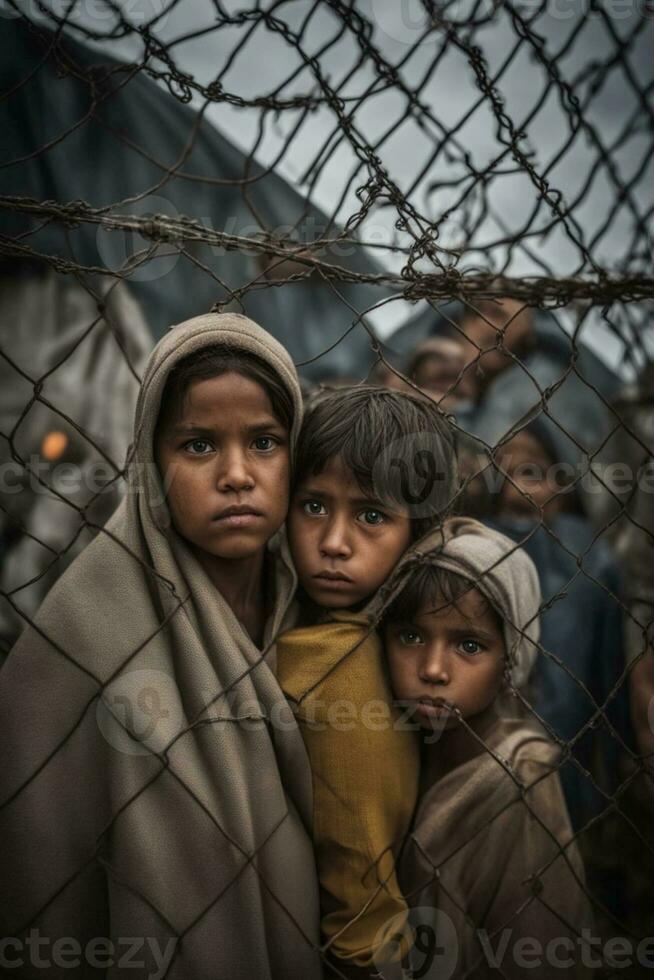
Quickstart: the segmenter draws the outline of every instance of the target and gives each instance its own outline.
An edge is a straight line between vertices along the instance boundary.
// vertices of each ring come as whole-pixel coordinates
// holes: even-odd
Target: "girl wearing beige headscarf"
[[[280,526],[285,516],[291,456],[301,421],[301,397],[295,370],[285,350],[245,316],[211,314],[177,325],[156,347],[147,366],[138,403],[126,498],[104,529],[61,578],[10,655],[0,678],[0,739],[4,752],[0,793],[0,928],[9,938],[4,957],[25,977],[119,976],[197,980],[313,980],[320,976],[317,887],[310,837],[311,779],[303,743],[274,674],[274,637],[288,624],[295,579]],[[209,349],[226,351],[234,366],[178,394],[183,408],[167,404],[171,374]],[[262,377],[272,375],[292,410],[288,432]],[[271,597],[265,621],[256,615],[263,606],[264,587]]]
[[[503,535],[469,518],[451,518],[406,554],[378,600],[374,615],[383,617],[385,645],[393,693],[422,731],[424,742],[420,796],[411,835],[405,843],[398,871],[403,891],[413,910],[409,919],[415,938],[413,967],[420,976],[484,978],[490,976],[550,978],[588,976],[589,947],[583,948],[583,931],[593,925],[581,861],[573,835],[557,771],[560,753],[538,724],[517,710],[538,648],[540,589],[535,567],[525,552]],[[398,920],[399,933],[408,928]]]

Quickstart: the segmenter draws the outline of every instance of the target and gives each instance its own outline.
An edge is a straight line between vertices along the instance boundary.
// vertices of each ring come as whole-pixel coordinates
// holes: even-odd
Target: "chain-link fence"
[[[146,977],[485,976],[647,976],[654,966],[654,668],[652,654],[652,6],[638,0],[191,3],[190,0],[0,0],[0,632],[3,658],[23,638],[0,672],[8,760],[0,821],[7,852],[2,972],[21,976],[120,975],[129,968]],[[538,652],[529,681],[504,675],[510,711],[491,732],[436,696],[427,705],[434,746],[424,757],[418,805],[403,840],[390,839],[363,874],[318,847],[322,910],[317,905],[309,825],[323,826],[311,806],[311,771],[271,668],[277,638],[291,623],[268,579],[267,611],[274,626],[254,648],[226,607],[211,610],[194,567],[155,552],[147,534],[124,540],[106,520],[134,487],[129,452],[140,384],[154,342],[171,326],[208,311],[245,313],[282,342],[298,369],[307,405],[353,384],[410,393],[435,405],[448,421],[461,479],[449,512],[480,521],[524,549],[540,577],[540,639],[532,635],[521,606],[467,608],[473,598],[457,592],[444,607],[471,620],[497,617]],[[398,690],[385,728],[354,697],[346,723],[335,707],[372,632],[292,699],[311,756],[311,729],[338,733],[343,773],[361,731],[421,730]],[[443,460],[423,432],[380,447],[371,478],[385,499],[394,465],[411,520],[444,514],[429,503]],[[328,812],[341,807],[356,827],[357,805],[344,797],[339,773],[316,774],[312,798]],[[340,921],[327,884],[351,874],[361,903],[351,922]],[[61,612],[35,617],[41,602],[73,560],[92,541],[97,565],[74,565],[55,601]],[[479,745],[470,757],[447,769],[453,727]],[[388,772],[385,807],[408,785]],[[135,625],[136,593],[148,594],[148,617]],[[417,568],[448,551],[443,541],[415,559]],[[376,926],[363,954],[344,950]],[[495,564],[463,578],[494,581]],[[380,608],[372,620],[392,647]]]

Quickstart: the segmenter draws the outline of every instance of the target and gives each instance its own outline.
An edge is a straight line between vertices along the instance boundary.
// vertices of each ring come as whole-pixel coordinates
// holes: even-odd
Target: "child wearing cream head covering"
[[[0,672],[0,741],[4,747],[0,797],[0,929],[13,950],[23,950],[23,977],[45,975],[28,969],[25,936],[35,930],[51,952],[61,938],[67,950],[47,971],[48,978],[122,974],[120,963],[132,951],[130,976],[177,980],[317,980],[321,976],[317,880],[310,835],[311,775],[302,740],[274,673],[274,639],[289,624],[296,579],[282,530],[266,543],[273,597],[261,651],[254,643],[173,524],[153,446],[167,380],[181,360],[217,347],[263,360],[284,387],[294,408],[289,440],[293,450],[302,416],[302,400],[296,372],[288,353],[258,325],[241,315],[206,314],[174,327],[153,350],[144,375],[136,413],[128,493],[113,517],[59,580]]]
[[[512,683],[517,690],[526,686],[537,655],[537,644],[540,634],[539,614],[541,595],[537,571],[528,554],[507,537],[476,520],[465,517],[452,517],[426,536],[406,555],[388,584],[383,600],[384,607],[388,608],[391,597],[397,596],[404,587],[416,566],[430,564],[458,575],[475,585],[501,616],[505,643],[505,653]]]
[[[424,734],[421,791],[412,831],[401,858],[400,883],[413,910],[409,923],[416,937],[412,966],[429,976],[436,969],[447,976],[486,977],[494,964],[507,977],[524,977],[521,940],[530,940],[529,974],[542,980],[552,976],[579,977],[589,975],[579,936],[591,923],[582,863],[573,837],[557,772],[558,750],[535,722],[508,716],[498,705],[511,688],[518,692],[525,685],[537,651],[540,592],[536,570],[525,552],[504,536],[469,518],[452,518],[421,541],[399,564],[374,615],[383,618],[385,643],[393,690]]]

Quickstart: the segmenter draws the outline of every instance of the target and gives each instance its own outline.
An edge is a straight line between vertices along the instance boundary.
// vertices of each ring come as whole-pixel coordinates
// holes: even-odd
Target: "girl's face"
[[[178,533],[197,549],[221,559],[243,559],[256,555],[284,522],[288,508],[290,469],[289,433],[276,417],[266,390],[256,381],[236,373],[226,373],[215,377],[192,382],[187,390],[181,412],[157,433],[155,441],[155,458],[160,471],[173,524]]]
[[[385,643],[392,686],[397,700],[413,708],[414,719],[424,728],[451,727],[459,721],[452,709],[456,707],[466,721],[486,711],[497,697],[502,686],[504,671],[504,636],[499,618],[476,588],[472,588],[456,600],[456,605],[447,604],[441,599],[423,605],[411,621],[389,623],[385,631]]]

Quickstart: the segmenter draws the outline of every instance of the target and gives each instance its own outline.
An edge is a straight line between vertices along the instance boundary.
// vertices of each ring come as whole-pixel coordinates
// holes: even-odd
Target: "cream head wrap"
[[[535,566],[525,551],[504,535],[471,518],[456,517],[445,520],[442,525],[430,532],[408,551],[385,586],[368,610],[376,619],[380,617],[393,599],[398,596],[409,580],[412,572],[421,565],[430,564],[457,574],[473,583],[499,613],[503,622],[506,652],[512,684],[519,689],[526,684],[537,655],[537,642],[540,634],[539,615],[541,596],[538,576]]]

